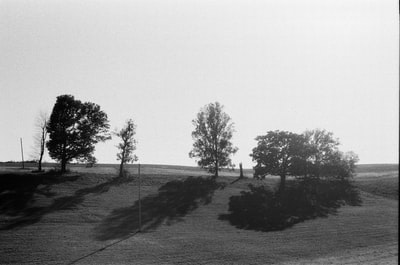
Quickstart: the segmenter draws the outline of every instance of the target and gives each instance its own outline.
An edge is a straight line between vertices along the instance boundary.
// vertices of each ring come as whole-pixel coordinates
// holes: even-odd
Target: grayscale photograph
[[[0,264],[123,264],[253,265],[398,264],[399,180],[399,1],[393,0],[22,0],[0,0]]]

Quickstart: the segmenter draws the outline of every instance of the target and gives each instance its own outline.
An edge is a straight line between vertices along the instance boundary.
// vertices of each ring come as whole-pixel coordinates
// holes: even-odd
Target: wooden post
[[[240,171],[240,178],[243,178],[244,177],[243,172],[242,163],[239,163]]]
[[[22,159],[22,167],[24,170],[24,160],[23,151],[22,138],[20,138],[21,151]]]
[[[140,167],[140,162],[138,165],[138,170],[139,186],[139,233],[141,230],[141,182]]]

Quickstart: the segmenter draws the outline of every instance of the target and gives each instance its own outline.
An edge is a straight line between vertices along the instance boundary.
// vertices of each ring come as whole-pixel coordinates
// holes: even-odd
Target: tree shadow
[[[112,187],[117,186],[132,181],[130,178],[114,178],[109,181],[92,187],[80,189],[75,192],[74,195],[57,198],[48,206],[44,207],[40,207],[34,206],[35,201],[34,198],[35,193],[39,194],[43,194],[47,197],[54,197],[56,194],[51,192],[51,186],[66,181],[76,181],[81,176],[65,176],[61,175],[56,177],[48,175],[41,176],[22,176],[18,178],[14,178],[16,175],[8,176],[9,181],[4,181],[7,185],[5,196],[6,201],[0,195],[0,213],[15,217],[7,222],[7,224],[0,228],[0,230],[7,230],[34,224],[40,221],[44,215],[57,211],[74,209],[84,201],[84,197],[88,194],[98,194],[106,192]],[[37,186],[41,184],[46,184],[45,187],[38,189]]]
[[[312,219],[319,217],[326,217],[331,214],[336,214],[338,208],[345,204],[356,206],[361,205],[361,200],[358,191],[352,183],[348,181],[328,180],[294,180],[288,182],[284,191],[272,190],[264,186],[257,186],[249,185],[250,191],[242,191],[240,195],[231,197],[229,204],[229,214],[221,214],[218,219],[229,221],[234,227],[259,231],[273,231],[282,230],[292,226],[297,223]]]
[[[230,185],[234,184],[239,181],[242,180],[246,179],[246,177],[242,177],[240,176],[234,180],[231,182],[230,181]]]
[[[28,208],[33,205],[35,201],[34,197],[35,193],[50,198],[56,195],[54,192],[51,192],[51,186],[57,184],[68,181],[76,181],[80,176],[67,176],[51,173],[32,174],[28,173],[23,174],[19,173],[0,174],[0,214],[5,214],[11,216],[16,216],[23,212]],[[40,188],[39,185],[45,185]]]
[[[211,202],[215,190],[225,188],[225,183],[216,182],[214,178],[210,177],[206,178],[200,177],[189,177],[184,180],[177,180],[171,181],[160,187],[157,194],[147,196],[141,199],[141,231],[146,231],[154,229],[164,223],[170,225],[181,220],[187,214],[193,211],[201,205],[205,205]],[[95,228],[96,239],[102,241],[113,239],[119,239],[139,229],[139,201],[136,201],[133,206],[125,207],[114,210],[99,226]]]

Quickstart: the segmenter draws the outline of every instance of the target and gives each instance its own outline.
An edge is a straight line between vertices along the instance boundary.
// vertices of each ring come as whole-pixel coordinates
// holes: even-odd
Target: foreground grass
[[[0,263],[77,264],[266,264],[270,263],[293,264],[361,263],[366,264],[397,264],[398,230],[398,200],[361,190],[362,206],[346,206],[339,208],[336,214],[303,222],[281,231],[265,232],[237,229],[226,221],[218,220],[220,214],[227,214],[229,198],[248,188],[248,184],[258,185],[263,184],[276,185],[278,179],[269,179],[262,181],[247,179],[236,181],[230,176],[220,177],[216,186],[205,177],[200,178],[191,170],[168,168],[168,174],[162,175],[157,167],[155,175],[149,166],[142,180],[143,232],[134,234],[138,228],[138,181],[137,176],[116,180],[111,168],[106,170],[107,174],[99,174],[101,170],[90,173],[90,169],[83,169],[86,173],[71,173],[53,182],[47,178],[30,182],[29,188],[19,190],[25,197],[17,206],[2,205],[0,216]],[[0,193],[9,202],[13,201],[12,191],[3,189]],[[381,184],[386,182],[378,178],[373,178]],[[366,186],[373,186],[372,181]]]

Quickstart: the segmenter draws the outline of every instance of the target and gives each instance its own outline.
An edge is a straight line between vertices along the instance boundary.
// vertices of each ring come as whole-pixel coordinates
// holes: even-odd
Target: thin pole
[[[139,233],[141,230],[141,182],[140,167],[140,163],[138,164],[138,168],[139,184]]]
[[[23,151],[22,138],[20,138],[21,151],[22,159],[22,167],[24,170],[24,160]]]

